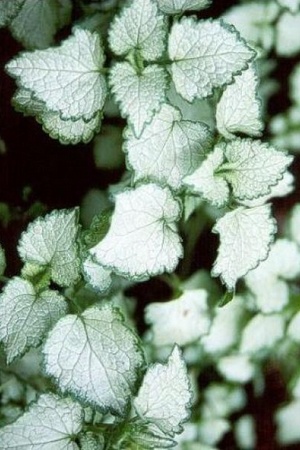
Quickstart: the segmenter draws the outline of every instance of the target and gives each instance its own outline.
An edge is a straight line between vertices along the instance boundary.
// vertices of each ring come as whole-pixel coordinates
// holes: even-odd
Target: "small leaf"
[[[179,218],[181,211],[180,204],[172,196],[170,191],[166,188],[162,188],[154,184],[144,184],[135,189],[129,189],[116,195],[116,205],[110,228],[106,236],[100,243],[90,250],[91,253],[100,264],[115,271],[119,274],[134,280],[141,280],[167,271],[172,272],[175,268],[182,253],[182,246],[175,222]]]
[[[80,450],[74,440],[75,436],[80,433],[83,421],[83,411],[80,405],[67,398],[63,399],[53,394],[44,394],[39,397],[38,401],[30,406],[29,410],[25,413],[13,423],[0,429],[0,448],[4,450],[10,449],[17,450],[23,449],[28,450]]]
[[[103,51],[98,34],[77,28],[71,36],[63,42],[60,46],[32,52],[25,52],[8,63],[6,67],[9,74],[17,79],[20,86],[31,91],[37,100],[43,101],[47,109],[58,113],[62,119],[81,119],[89,121],[103,108],[107,92],[105,77],[100,73],[104,62]]]
[[[233,84],[227,86],[217,106],[216,115],[218,132],[228,139],[233,139],[235,133],[244,133],[253,136],[259,136],[263,128],[263,124],[261,118],[261,103],[257,94],[257,89],[258,81],[254,68],[249,68],[240,75],[236,76]]]
[[[124,8],[121,13],[113,22],[109,32],[109,44],[114,53],[118,55],[126,55],[132,50],[136,50],[141,57],[148,61],[154,61],[160,57],[164,51],[167,31],[167,27],[163,15],[159,13],[156,2],[152,0],[133,0],[129,6]]]
[[[157,449],[162,448],[170,448],[175,446],[176,442],[172,439],[164,435],[163,436],[161,432],[154,424],[150,423],[146,425],[143,423],[141,426],[139,423],[130,430],[129,438],[131,442],[135,444],[135,450]]]
[[[31,347],[37,347],[51,327],[67,312],[67,305],[63,297],[55,291],[45,290],[39,294],[35,290],[33,285],[28,281],[16,277],[10,280],[6,286],[0,298],[0,339],[4,344],[7,355],[7,360],[9,364],[16,358],[21,356]]]
[[[185,11],[194,11],[201,10],[205,8],[210,5],[211,1],[212,0],[157,0],[159,8],[165,13],[168,14],[180,14],[184,12]]]
[[[98,263],[94,262],[91,256],[88,256],[83,264],[83,268],[84,276],[86,280],[92,287],[94,289],[101,293],[107,291],[111,285],[112,281],[111,275],[111,271],[106,269]]]
[[[256,314],[247,324],[243,330],[240,348],[241,353],[256,355],[258,352],[270,350],[284,337],[285,331],[285,317],[280,314],[270,314],[266,315],[260,314]]]
[[[269,145],[258,140],[246,139],[236,139],[228,143],[224,149],[225,156],[228,162],[222,165],[219,172],[223,172],[225,179],[231,184],[234,197],[240,200],[249,199],[253,199],[270,193],[272,187],[282,178],[284,173],[293,160],[292,156],[280,151]]]
[[[224,206],[229,200],[229,187],[227,183],[224,179],[217,171],[222,165],[224,161],[224,153],[221,146],[216,146],[211,154],[210,153],[206,159],[196,171],[190,175],[184,178],[183,182],[189,189],[192,193],[201,194],[204,198],[206,200],[215,206],[220,207]]]
[[[23,233],[19,242],[18,249],[20,256],[24,262],[28,262],[43,266],[49,266],[51,271],[51,276],[54,282],[62,286],[68,286],[74,283],[78,277],[80,264],[76,239],[78,231],[78,212],[76,208],[72,210],[56,210],[42,218],[37,219],[29,225],[27,230]]]
[[[146,123],[150,123],[155,113],[160,109],[161,105],[165,100],[165,95],[167,87],[167,72],[162,68],[157,65],[148,65],[141,73],[137,73],[135,69],[127,62],[115,64],[112,68],[110,74],[110,82],[112,91],[115,95],[116,99],[120,106],[122,116],[127,118],[137,137],[140,136]]]
[[[9,24],[10,21],[17,15],[21,8],[25,0],[1,0],[0,3],[0,27],[3,27]]]
[[[196,98],[203,98],[212,94],[213,88],[223,86],[232,82],[234,76],[247,67],[247,63],[252,59],[255,53],[246,45],[245,41],[241,39],[235,29],[219,21],[197,21],[192,17],[187,17],[173,24],[169,38],[169,45],[168,49],[170,58],[172,62],[171,67],[171,73],[177,92],[188,101],[192,101]]]
[[[141,369],[144,363],[143,356],[137,337],[123,324],[123,318],[118,311],[108,304],[94,306],[84,311],[80,316],[74,315],[68,315],[59,321],[50,333],[43,349],[46,372],[55,378],[62,392],[69,392],[104,411],[108,410],[118,415],[125,415],[129,400],[134,390]]]
[[[206,125],[198,122],[183,121],[180,112],[175,108],[169,105],[164,104],[148,126],[145,127],[143,132],[138,140],[129,129],[126,134],[125,150],[128,155],[128,162],[134,171],[135,181],[142,179],[152,179],[164,184],[168,184],[171,188],[178,189],[181,187],[183,177],[187,175],[197,168],[211,145],[212,139],[211,133]]]
[[[27,49],[43,49],[48,47],[54,43],[54,37],[57,31],[69,22],[71,18],[72,4],[70,0],[25,0],[20,11],[10,24],[10,29],[14,37],[22,43]]]
[[[292,14],[289,12],[284,12],[279,18],[276,24],[276,51],[279,56],[289,57],[296,56],[300,50],[299,36],[300,18],[300,13],[299,10],[297,14]]]
[[[179,348],[176,345],[166,364],[157,363],[148,369],[137,396],[134,400],[134,407],[139,415],[145,420],[154,423],[162,432],[167,434],[172,437],[177,433],[182,431],[182,423],[187,420],[192,399],[186,367]]]
[[[225,306],[233,300],[235,292],[233,291],[226,291],[226,292],[223,296],[218,304],[219,307],[223,307]]]
[[[247,274],[249,270],[254,269],[262,260],[266,259],[277,228],[275,221],[271,216],[270,204],[251,208],[240,207],[220,218],[214,227],[213,232],[220,234],[220,246],[218,250],[218,256],[212,272],[213,276],[221,276],[222,281],[224,282],[229,290],[233,290],[238,279]]]

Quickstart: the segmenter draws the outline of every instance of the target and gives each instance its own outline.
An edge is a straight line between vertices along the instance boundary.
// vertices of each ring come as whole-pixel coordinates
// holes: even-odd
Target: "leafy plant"
[[[127,166],[120,181],[103,192],[92,221],[81,215],[85,226],[80,223],[80,208],[58,209],[34,219],[20,237],[17,250],[24,267],[10,279],[4,276],[6,264],[4,249],[0,253],[1,276],[4,285],[0,300],[0,340],[4,346],[0,369],[2,400],[0,415],[0,449],[144,449],[167,448],[212,450],[231,427],[229,415],[244,408],[246,401],[245,382],[259,386],[265,362],[275,357],[275,348],[285,377],[292,381],[294,398],[299,398],[297,366],[284,363],[299,341],[299,288],[295,282],[300,273],[299,204],[293,208],[284,233],[275,241],[277,227],[270,202],[276,197],[283,197],[293,191],[293,176],[288,170],[294,157],[283,149],[299,147],[295,125],[299,124],[299,65],[290,75],[292,108],[272,118],[270,140],[264,130],[270,85],[269,52],[289,58],[300,50],[299,42],[285,38],[287,28],[300,24],[299,0],[244,2],[226,11],[221,18],[208,18],[210,1],[166,0],[97,1],[43,0],[0,0],[0,26],[7,26],[26,49],[6,64],[6,72],[16,80],[17,90],[11,102],[17,111],[36,118],[48,135],[66,145],[93,142],[97,167],[120,166],[124,153]],[[160,280],[170,288],[170,296],[157,303],[154,292],[145,309],[145,334],[138,328],[133,293],[136,286],[151,279]],[[208,227],[219,236],[219,246],[210,275],[206,270],[194,271],[192,263],[199,235]],[[253,418],[244,415],[234,424],[238,448],[254,448]],[[217,377],[199,394],[198,377],[213,367]],[[277,415],[279,441],[288,443],[284,408]],[[300,439],[296,431],[291,441]]]

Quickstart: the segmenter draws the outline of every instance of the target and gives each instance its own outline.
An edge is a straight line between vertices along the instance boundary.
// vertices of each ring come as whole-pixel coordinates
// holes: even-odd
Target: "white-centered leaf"
[[[56,210],[42,218],[38,218],[28,226],[27,230],[23,233],[19,242],[18,249],[20,256],[24,262],[32,263],[50,268],[52,280],[62,286],[68,286],[76,281],[79,275],[80,262],[76,240],[78,229],[78,209],[71,210]]]
[[[166,14],[180,14],[186,11],[194,11],[201,10],[205,8],[211,4],[211,0],[157,0],[159,8]]]
[[[282,14],[276,24],[276,51],[279,56],[283,56],[288,57],[296,56],[300,50],[300,31],[299,33],[300,25],[300,12],[293,14],[287,11]]]
[[[26,412],[12,424],[6,426],[0,430],[0,449],[7,450],[18,450],[22,449],[27,450],[78,450],[79,448],[73,439],[81,432],[83,421],[83,410],[80,404],[74,402],[68,398],[61,398],[53,394],[44,394],[39,397],[37,402],[32,404],[27,412]]]
[[[177,92],[189,101],[193,101],[193,99],[206,97],[212,93],[213,88],[225,85],[231,83],[234,75],[238,74],[242,70],[246,69],[247,65],[255,54],[240,37],[234,28],[219,21],[196,21],[193,17],[188,17],[174,23],[170,33],[168,50],[171,61],[171,73]]]
[[[15,109],[22,112],[26,115],[30,115],[35,116],[37,121],[41,123],[44,131],[48,133],[52,138],[57,139],[63,144],[77,144],[80,142],[88,143],[93,138],[94,134],[100,131],[102,115],[102,112],[100,111],[88,121],[81,119],[74,120],[70,119],[61,119],[59,112],[49,111],[45,108],[45,103],[36,99],[30,90],[24,89],[21,88],[17,91],[12,100]]]
[[[8,363],[11,363],[15,358],[20,356],[26,352],[30,347],[37,347],[51,327],[67,312],[67,304],[62,296],[55,291],[45,290],[39,294],[35,291],[34,287],[29,281],[18,278],[14,278],[9,281],[0,297],[0,339],[4,344],[7,356]]]
[[[43,50],[37,50],[33,52],[25,52],[8,63],[6,67],[9,74],[17,79],[20,86],[31,91],[37,99],[45,102],[46,108],[52,111],[59,112],[61,119],[82,119],[88,121],[103,108],[107,91],[105,79],[101,72],[104,61],[103,49],[98,34],[77,28],[72,35],[59,46]]]
[[[114,53],[118,55],[125,55],[132,50],[136,50],[141,57],[148,61],[154,61],[161,56],[165,48],[167,31],[167,25],[162,14],[160,14],[155,0],[133,0],[130,5],[124,8],[119,16],[117,16],[111,26],[109,33],[109,44]]]
[[[295,278],[300,275],[300,252],[297,244],[286,239],[278,239],[272,246],[267,259],[260,264],[256,269],[252,270],[246,275],[245,280],[248,287],[255,296],[256,304],[260,311],[264,313],[279,312],[289,303],[289,287],[287,281]]]
[[[10,21],[17,15],[21,8],[25,0],[1,0],[0,3],[0,27],[3,27],[9,24]]]
[[[162,364],[158,363],[149,368],[143,380],[137,396],[134,400],[134,406],[138,414],[144,419],[153,423],[165,433],[171,436],[182,431],[182,423],[188,419],[192,396],[185,363],[179,349],[176,345],[166,364]]]
[[[100,292],[106,292],[111,285],[112,281],[111,275],[111,271],[106,269],[98,263],[94,262],[91,256],[88,256],[85,260],[83,264],[83,268],[84,276],[87,282],[96,290]]]
[[[58,30],[69,22],[71,18],[72,2],[69,0],[25,0],[20,11],[10,24],[10,29],[14,37],[22,43],[26,48],[33,49],[37,48],[42,49],[46,48],[53,44],[55,35]]]
[[[217,171],[222,165],[224,161],[224,152],[222,146],[216,146],[212,153],[210,153],[206,159],[194,173],[184,178],[183,182],[193,194],[200,194],[213,205],[219,207],[225,205],[229,198],[229,188],[228,184],[221,174],[218,174]]]
[[[94,306],[84,311],[80,316],[74,315],[68,315],[59,321],[50,333],[43,349],[46,372],[55,378],[62,392],[70,392],[103,410],[108,410],[119,415],[124,414],[128,406],[128,402],[134,390],[139,374],[144,362],[138,339],[126,326],[119,311],[107,303],[100,306]]]
[[[236,383],[246,383],[250,381],[254,377],[255,371],[255,365],[247,355],[241,354],[232,354],[218,359],[217,366],[218,370],[226,380]]]
[[[179,298],[167,302],[151,303],[146,307],[145,318],[146,322],[151,325],[151,329],[153,336],[153,343],[157,346],[172,345],[176,344],[183,346],[195,341],[208,332],[211,322],[207,302],[207,292],[203,289],[197,289],[193,290],[186,290]]]
[[[165,95],[167,87],[167,72],[162,68],[156,65],[148,65],[139,75],[129,63],[124,62],[115,64],[112,68],[110,74],[110,82],[112,91],[115,95],[116,100],[119,104],[122,115],[127,118],[137,137],[140,136],[146,123],[150,123],[154,115],[160,108],[165,99]]]
[[[180,204],[173,197],[169,189],[160,187],[154,184],[146,184],[134,189],[130,189],[116,195],[116,204],[109,231],[101,242],[90,250],[100,264],[134,280],[141,280],[167,271],[171,272],[175,269],[182,254],[182,246],[175,222],[179,219],[181,211]]]
[[[272,187],[282,178],[284,173],[293,160],[292,156],[280,151],[269,145],[258,140],[246,139],[236,139],[223,146],[225,155],[227,162],[221,166],[220,171],[224,177],[231,185],[234,197],[240,200],[249,199],[253,199],[270,193]]]
[[[199,165],[212,143],[212,137],[208,127],[204,124],[199,122],[183,121],[179,110],[169,105],[164,104],[148,126],[145,127],[143,132],[138,140],[130,130],[126,133],[125,151],[127,152],[127,159],[130,166],[134,171],[134,177],[136,181],[142,179],[152,179],[164,184],[168,184],[171,188],[178,189],[181,187],[183,177],[194,171]]]
[[[258,352],[271,350],[284,336],[285,330],[285,318],[280,314],[271,314],[265,315],[261,314],[257,314],[248,322],[243,331],[240,347],[241,353],[256,355]]]
[[[229,290],[233,290],[238,279],[247,274],[249,270],[254,269],[262,260],[266,259],[277,228],[275,220],[271,217],[271,206],[268,204],[252,208],[240,207],[222,217],[217,222],[212,231],[220,234],[220,245],[218,251],[218,256],[212,271],[213,276],[221,276],[222,281],[225,283]]]
[[[218,132],[228,139],[235,138],[234,133],[241,132],[253,136],[259,136],[263,128],[263,123],[261,119],[261,102],[257,94],[258,80],[254,68],[251,67],[234,78],[234,83],[226,87],[217,106],[216,115]]]

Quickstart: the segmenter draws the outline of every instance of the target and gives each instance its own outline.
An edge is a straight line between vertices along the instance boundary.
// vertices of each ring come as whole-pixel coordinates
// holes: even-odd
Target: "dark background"
[[[0,30],[0,136],[6,144],[6,151],[0,155],[0,202],[8,203],[14,219],[7,224],[0,224],[0,240],[6,251],[8,262],[7,276],[16,275],[20,269],[20,263],[16,251],[16,245],[21,232],[35,215],[34,208],[43,211],[79,205],[85,193],[92,187],[103,189],[120,179],[122,171],[100,171],[95,168],[91,144],[72,146],[63,146],[43,132],[41,126],[32,118],[25,118],[11,107],[10,101],[15,90],[15,83],[3,70],[5,64],[22,49],[6,30]],[[255,398],[250,386],[247,388],[250,401],[245,412],[253,414],[255,418],[258,436],[257,449],[266,450],[277,449],[274,438],[273,413],[279,404],[286,399],[285,387],[278,368],[270,363],[266,368],[266,391],[262,398]],[[287,82],[289,73],[297,60],[276,58],[279,65],[272,75],[280,82],[280,90],[270,100],[268,107],[268,115],[271,116],[285,109],[289,104],[287,96]],[[208,233],[201,237],[197,245],[201,250],[201,255],[207,255],[204,264],[209,268],[215,256],[215,243]],[[275,202],[275,213],[280,225],[290,207],[299,199],[298,185],[296,191],[287,198]],[[238,3],[233,1],[223,1],[215,0],[212,5],[201,17],[217,17],[229,6]],[[236,448],[231,435],[227,435],[218,448],[228,450]],[[150,300],[145,295],[145,288],[136,292],[141,301],[140,312],[142,313],[145,303]],[[157,296],[164,295],[163,286],[154,284],[148,292],[157,292]],[[298,173],[299,163],[296,159],[292,169],[293,174]],[[29,195],[24,195],[24,187],[31,187]],[[199,266],[196,248],[194,266]],[[286,447],[286,449],[300,449],[300,445]],[[66,36],[70,30],[66,29],[62,31]],[[267,132],[262,138],[268,140]],[[75,7],[74,18],[76,18],[77,12]]]

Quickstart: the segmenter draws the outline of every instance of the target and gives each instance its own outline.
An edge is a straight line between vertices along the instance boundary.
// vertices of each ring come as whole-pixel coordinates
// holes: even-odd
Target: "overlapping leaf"
[[[79,450],[78,446],[74,441],[74,437],[81,431],[83,422],[83,410],[80,405],[67,398],[62,399],[53,394],[44,394],[39,397],[38,401],[30,406],[29,410],[13,423],[0,429],[0,449],[7,450],[18,450],[22,449],[31,450]]]
[[[159,8],[165,13],[168,14],[180,14],[184,12],[185,11],[194,11],[203,9],[207,7],[211,2],[211,0],[157,0]]]
[[[175,108],[169,105],[164,104],[159,112],[154,117],[150,125],[146,126],[142,134],[138,140],[130,130],[126,134],[125,150],[127,154],[129,164],[134,170],[134,174],[135,180],[146,179],[152,179],[164,184],[168,184],[171,188],[178,189],[181,187],[183,177],[187,175],[197,168],[211,145],[212,138],[208,127],[204,124],[197,122],[183,121],[180,112]]]
[[[107,91],[105,79],[101,72],[104,61],[104,54],[98,34],[77,28],[72,35],[59,46],[45,50],[37,50],[33,52],[25,52],[8,63],[6,67],[9,74],[17,79],[19,85],[23,88],[30,90],[34,95],[36,99],[44,102],[47,109],[58,113],[62,119],[71,119],[75,120],[82,119],[86,121],[90,120],[103,108]]]
[[[28,281],[18,278],[13,278],[8,282],[0,299],[0,339],[4,344],[7,356],[8,363],[11,363],[16,357],[20,357],[27,350],[31,347],[35,347],[39,345],[41,341],[49,330],[67,311],[67,304],[62,296],[55,291],[45,290],[39,294],[35,290],[33,285]]]
[[[74,315],[68,315],[59,321],[49,335],[43,350],[45,358],[45,368],[48,374],[54,377],[62,391],[73,393],[85,401],[104,410],[108,410],[122,416],[126,412],[129,400],[133,393],[141,369],[144,363],[143,356],[137,337],[124,325],[123,318],[118,311],[108,304],[104,304],[100,306],[94,306],[84,311],[80,316]]]
[[[173,198],[169,189],[150,183],[116,194],[116,204],[109,231],[101,242],[91,249],[91,253],[100,264],[115,271],[121,275],[136,280],[144,279],[167,271],[172,272],[175,268],[182,253],[182,246],[175,222],[180,218],[180,204]]]
[[[135,69],[127,62],[115,64],[111,70],[110,75],[110,83],[117,102],[119,103],[122,115],[127,118],[133,129],[136,136],[140,136],[146,123],[150,123],[154,115],[160,108],[165,99],[165,95],[167,87],[167,74],[164,69],[155,64],[147,66],[141,73],[137,73]]]

